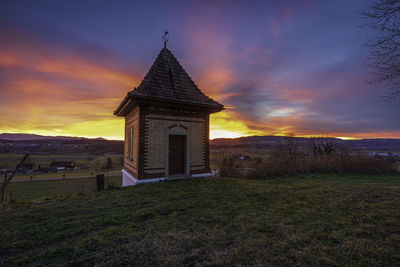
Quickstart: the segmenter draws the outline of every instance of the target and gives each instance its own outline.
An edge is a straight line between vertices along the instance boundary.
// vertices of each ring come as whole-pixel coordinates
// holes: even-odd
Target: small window
[[[131,161],[133,161],[133,154],[134,148],[133,150],[134,141],[133,143],[134,137],[134,131],[133,127],[129,127],[127,133],[127,153],[126,158]]]

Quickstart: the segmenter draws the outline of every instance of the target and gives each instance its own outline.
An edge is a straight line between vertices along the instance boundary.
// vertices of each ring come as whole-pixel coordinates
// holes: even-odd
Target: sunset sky
[[[400,138],[400,108],[385,106],[378,96],[383,93],[376,85],[370,84],[370,70],[367,65],[367,49],[363,45],[370,34],[361,24],[359,12],[364,11],[367,1],[307,1],[121,1],[15,1],[1,0],[0,16],[0,132],[93,137],[123,139],[123,119],[113,116],[113,112],[129,90],[138,85],[163,47],[161,38],[164,28],[170,31],[168,46],[203,92],[225,105],[226,110],[211,116],[210,138],[252,135],[283,135],[291,133],[301,136],[331,136],[349,138]]]

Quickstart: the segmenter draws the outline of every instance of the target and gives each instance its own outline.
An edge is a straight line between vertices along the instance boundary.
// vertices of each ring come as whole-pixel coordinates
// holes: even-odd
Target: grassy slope
[[[0,265],[17,264],[43,265],[52,263],[61,264],[105,264],[160,265],[200,263],[204,265],[227,264],[276,264],[280,265],[295,264],[369,265],[373,264],[396,265],[400,264],[400,176],[355,176],[339,177],[315,175],[305,177],[267,181],[253,181],[237,179],[195,179],[183,181],[141,185],[121,190],[114,190],[65,199],[59,199],[27,204],[15,204],[4,209],[0,216]]]

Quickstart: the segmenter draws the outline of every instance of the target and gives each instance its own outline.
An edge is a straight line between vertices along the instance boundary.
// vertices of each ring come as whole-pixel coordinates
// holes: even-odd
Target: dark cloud
[[[281,134],[289,131],[304,134],[345,134],[349,136],[400,135],[399,110],[383,106],[376,96],[379,89],[368,84],[368,70],[366,66],[366,51],[362,44],[367,36],[359,26],[358,12],[366,6],[365,2],[341,0],[323,3],[316,1],[253,1],[249,3],[241,1],[179,1],[122,2],[117,5],[101,0],[94,6],[88,3],[60,2],[5,1],[0,12],[0,36],[0,108],[2,119],[1,129],[44,129],[48,131],[65,129],[67,124],[76,126],[70,132],[82,133],[81,129],[89,130],[102,124],[112,125],[112,111],[129,89],[138,84],[162,47],[161,32],[166,26],[172,34],[168,45],[203,91],[225,104],[227,110],[218,120],[220,130],[229,122],[238,122],[226,130],[243,134]]]

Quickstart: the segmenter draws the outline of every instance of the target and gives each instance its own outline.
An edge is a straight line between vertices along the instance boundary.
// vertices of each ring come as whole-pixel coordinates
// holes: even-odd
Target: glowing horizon
[[[78,11],[73,3],[63,2],[57,4],[49,3],[46,10],[38,4],[27,2],[20,8],[11,0],[1,9],[0,30],[2,37],[0,44],[0,133],[26,133],[53,136],[69,136],[123,140],[123,119],[113,116],[113,112],[128,92],[140,83],[162,47],[160,36],[165,24],[169,24],[171,37],[168,46],[202,91],[224,105],[227,109],[210,117],[210,138],[232,138],[257,135],[287,135],[294,132],[298,136],[326,136],[347,139],[374,138],[400,138],[400,122],[397,109],[383,105],[376,96],[378,89],[368,83],[368,70],[365,65],[367,50],[362,45],[367,35],[358,25],[357,11],[364,7],[362,3],[350,3],[345,11],[339,1],[323,5],[312,1],[246,4],[206,3],[187,3],[177,6],[166,15],[161,9],[147,12],[151,4],[135,4],[136,16],[131,16],[129,3],[116,8],[118,12],[110,13],[107,22],[103,21],[104,8],[82,5]],[[141,24],[144,18],[155,23],[152,27]],[[60,23],[59,16],[65,17],[65,23]],[[239,16],[242,20],[230,20]],[[158,6],[168,8],[161,2]]]
[[[312,134],[298,134],[291,132],[284,133],[278,134],[274,133],[268,134],[269,133],[261,134],[253,134],[249,135],[243,134],[239,132],[234,132],[222,130],[210,130],[210,140],[221,138],[226,138],[231,139],[243,137],[260,136],[288,136],[292,134],[296,137],[315,138],[336,138],[344,140],[349,140],[372,139],[378,138],[385,139],[398,139],[398,136],[387,135],[382,132],[380,137],[376,137],[375,135],[363,134],[356,136],[351,137],[330,135]],[[58,137],[80,137],[93,139],[98,138],[103,138],[109,140],[113,140],[120,141],[125,140],[123,136],[103,136],[96,135],[78,134],[72,134],[68,132],[58,132],[36,131],[29,131],[31,130],[21,131],[11,130],[7,131],[0,132],[0,133],[17,134],[32,134],[45,136]],[[123,122],[121,125],[121,130],[123,133]]]

